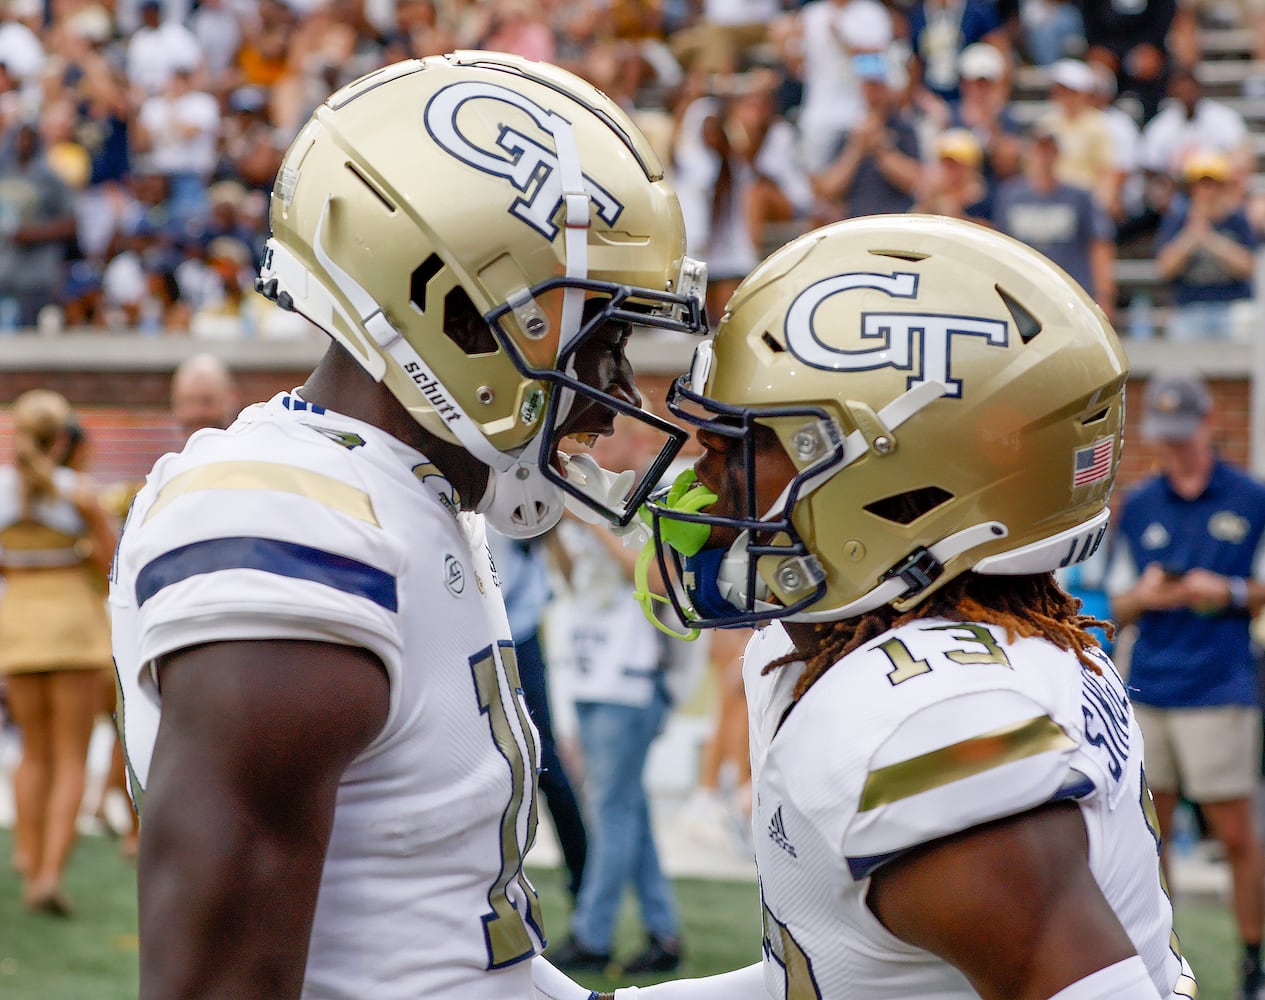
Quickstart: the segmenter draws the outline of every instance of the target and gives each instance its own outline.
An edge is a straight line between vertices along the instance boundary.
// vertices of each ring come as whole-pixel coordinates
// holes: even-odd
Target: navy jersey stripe
[[[192,543],[170,551],[149,562],[136,576],[136,594],[138,607],[163,589],[193,576],[228,569],[251,569],[318,583],[370,600],[392,613],[398,610],[396,581],[393,576],[377,568],[347,557],[296,543],[257,537],[225,537]]]

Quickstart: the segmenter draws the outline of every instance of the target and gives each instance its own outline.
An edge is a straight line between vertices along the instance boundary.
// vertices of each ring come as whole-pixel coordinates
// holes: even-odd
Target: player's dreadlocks
[[[1061,589],[1051,573],[1020,576],[988,576],[966,572],[913,608],[902,613],[888,604],[857,618],[816,624],[817,646],[807,658],[794,653],[773,661],[762,670],[766,674],[787,664],[804,660],[806,666],[793,691],[797,701],[834,663],[867,642],[892,629],[922,618],[939,617],[951,620],[992,624],[1005,628],[1010,641],[1025,637],[1043,637],[1062,650],[1074,652],[1081,663],[1100,674],[1101,668],[1085,650],[1100,644],[1086,629],[1098,626],[1114,637],[1114,625],[1080,613],[1081,601]]]

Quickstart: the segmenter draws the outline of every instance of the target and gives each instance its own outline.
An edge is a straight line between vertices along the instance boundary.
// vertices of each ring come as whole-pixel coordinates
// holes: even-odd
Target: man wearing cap
[[[1204,381],[1190,375],[1159,375],[1147,384],[1141,432],[1157,449],[1162,472],[1131,491],[1116,522],[1107,587],[1117,625],[1137,626],[1128,679],[1135,710],[1145,738],[1145,769],[1153,795],[1165,849],[1179,792],[1200,805],[1211,832],[1224,846],[1231,871],[1233,909],[1244,951],[1242,1000],[1265,998],[1265,978],[1260,967],[1260,946],[1265,915],[1265,864],[1253,816],[1253,798],[1259,779],[1261,756],[1261,716],[1256,663],[1250,646],[1249,625],[1265,602],[1265,487],[1218,457],[1215,449],[1212,398]]]
[[[902,72],[885,54],[863,53],[853,57],[853,69],[860,81],[866,106],[866,115],[847,135],[835,156],[822,171],[811,176],[814,193],[832,206],[832,218],[908,212],[914,203],[914,193],[922,177],[919,137],[912,121],[899,107],[892,78]]]
[[[1105,212],[1086,189],[1061,182],[1058,178],[1058,164],[1061,157],[1060,138],[1046,123],[1036,127],[1026,150],[1024,173],[1005,182],[999,188],[994,201],[992,221],[995,227],[1042,252],[1066,271],[1084,287],[1109,317],[1114,313],[1116,288],[1113,270],[1115,257],[1114,228]]]
[[[1056,173],[1061,182],[1090,190],[1099,205],[1110,212],[1118,197],[1118,182],[1116,156],[1104,113],[1093,104],[1097,82],[1094,72],[1086,62],[1063,58],[1050,67],[1050,96],[1053,107],[1039,124],[1057,135],[1061,149]]]
[[[1184,159],[1180,176],[1187,198],[1173,200],[1157,231],[1155,262],[1159,277],[1170,285],[1172,304],[1165,337],[1172,340],[1231,339],[1233,335],[1232,304],[1252,298],[1253,286],[1255,236],[1243,206],[1241,193],[1231,182],[1230,158],[1220,152],[1195,150]]]
[[[914,208],[916,212],[966,219],[989,224],[992,212],[992,195],[981,174],[982,150],[973,133],[966,129],[952,128],[938,134],[934,141],[935,162],[927,168]]]
[[[970,129],[982,149],[981,172],[992,194],[1000,182],[1019,173],[1022,167],[1022,130],[1014,115],[1010,102],[1011,85],[1006,56],[994,45],[982,41],[965,47],[959,59],[960,99],[949,107],[948,126]]]

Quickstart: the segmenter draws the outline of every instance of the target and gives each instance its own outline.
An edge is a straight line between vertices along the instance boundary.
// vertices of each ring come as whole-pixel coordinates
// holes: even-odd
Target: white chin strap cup
[[[483,514],[494,529],[510,538],[523,539],[534,537],[551,529],[560,521],[564,510],[564,491],[545,476],[541,469],[544,463],[543,440],[547,435],[542,434],[524,448],[506,469],[490,467],[487,487],[476,508],[477,512]]]
[[[510,538],[523,539],[534,537],[554,527],[561,518],[564,510],[563,493],[556,485],[546,480],[539,470],[529,463],[520,461],[506,471],[489,470],[488,484],[476,511],[485,515],[489,523],[494,529]]]
[[[546,478],[540,470],[545,460],[543,455],[536,463],[521,457],[506,471],[491,470],[488,487],[477,509],[496,530],[512,538],[533,537],[557,525],[565,508],[587,523],[602,525],[609,523],[599,512],[571,495]],[[590,456],[585,454],[568,455],[560,453],[564,475],[568,483],[606,509],[621,515],[625,512],[625,501],[636,479],[636,473],[631,470],[616,474],[604,469]],[[628,528],[610,527],[619,535],[634,529],[631,522]]]

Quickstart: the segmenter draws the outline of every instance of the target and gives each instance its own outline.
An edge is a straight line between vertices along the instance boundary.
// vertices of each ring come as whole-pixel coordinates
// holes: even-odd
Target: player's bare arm
[[[388,680],[376,656],[357,647],[301,641],[239,642],[198,645],[164,658],[160,668],[163,715],[145,799],[139,866],[140,933],[147,941],[141,968],[141,1000],[176,997],[286,1000],[300,995],[311,927],[339,781],[348,764],[380,732],[387,714]]]
[[[868,897],[870,908],[895,936],[937,955],[961,969],[984,1000],[1045,1000],[1075,981],[1132,956],[1135,948],[1099,890],[1088,866],[1088,842],[1080,812],[1074,804],[1056,804],[973,829],[921,848],[877,870]]]

